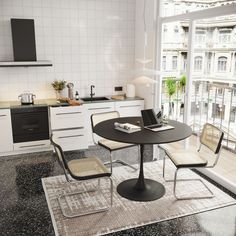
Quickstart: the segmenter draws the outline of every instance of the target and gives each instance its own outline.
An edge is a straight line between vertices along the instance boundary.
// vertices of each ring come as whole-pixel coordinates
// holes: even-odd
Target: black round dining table
[[[155,180],[144,178],[144,170],[143,166],[144,154],[144,145],[147,144],[151,145],[169,143],[178,141],[188,138],[192,133],[192,129],[186,124],[177,121],[171,120],[168,121],[168,125],[174,126],[174,129],[165,130],[161,131],[153,131],[146,129],[142,127],[142,117],[122,117],[99,122],[94,128],[94,132],[98,135],[106,139],[119,142],[127,143],[136,144],[140,146],[140,163],[139,174],[138,178],[129,179],[122,182],[117,186],[117,192],[123,197],[130,200],[139,201],[152,201],[161,198],[165,193],[165,189],[163,185]],[[136,125],[141,126],[141,130],[133,133],[126,133],[115,129],[114,122],[123,123],[128,123]]]

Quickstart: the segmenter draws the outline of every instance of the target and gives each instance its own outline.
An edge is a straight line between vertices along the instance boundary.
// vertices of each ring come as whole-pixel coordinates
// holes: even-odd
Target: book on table
[[[136,132],[141,130],[141,127],[139,126],[128,123],[120,123],[116,122],[114,123],[115,129],[116,129],[123,132],[127,133],[131,133]]]

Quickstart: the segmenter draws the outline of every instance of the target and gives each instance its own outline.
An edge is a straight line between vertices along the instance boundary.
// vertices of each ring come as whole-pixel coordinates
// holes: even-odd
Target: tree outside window
[[[224,56],[218,58],[218,72],[225,72],[227,68],[227,57],[222,57]]]

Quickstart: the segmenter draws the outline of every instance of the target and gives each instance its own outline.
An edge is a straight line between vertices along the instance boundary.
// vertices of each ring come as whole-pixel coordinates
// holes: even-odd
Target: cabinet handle
[[[85,135],[71,135],[69,136],[61,136],[57,138],[60,139],[69,138],[76,137],[80,137]]]
[[[55,129],[51,130],[54,131],[59,131],[72,130],[80,130],[85,128],[82,126],[80,127],[67,128]]]
[[[29,145],[21,146],[18,148],[23,148],[34,147],[45,146],[47,144],[37,144],[33,145]]]
[[[4,117],[8,115],[0,115],[0,117]]]
[[[100,108],[90,108],[87,110],[96,110],[107,109],[111,109],[111,107],[102,107]]]
[[[56,115],[64,115],[77,114],[81,114],[83,112],[68,112],[66,113],[56,113]]]
[[[141,105],[124,105],[122,106],[119,107],[121,108],[134,107],[141,107]]]

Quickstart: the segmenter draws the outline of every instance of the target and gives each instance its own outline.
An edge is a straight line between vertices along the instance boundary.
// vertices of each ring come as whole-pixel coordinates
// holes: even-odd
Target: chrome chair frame
[[[116,159],[117,160],[113,160],[112,153],[120,150],[132,147],[137,145],[134,144],[126,147],[118,148],[120,149],[111,150],[100,144],[95,140],[94,133],[94,124],[93,117],[97,115],[101,115],[104,114],[104,115],[113,113],[116,114],[117,114],[116,118],[120,117],[119,112],[117,111],[113,111],[109,112],[106,112],[94,114],[92,114],[90,118],[91,118],[92,135],[93,141],[95,145],[98,145],[104,148],[109,151],[110,155],[110,160],[109,162],[105,162],[104,165],[110,165],[111,174],[113,170],[112,164],[116,164],[115,163],[123,165],[128,167],[136,171],[139,169],[135,167],[124,161]]]
[[[211,168],[215,167],[218,162],[220,155],[222,146],[221,143],[223,139],[224,134],[222,131],[220,136],[219,141],[217,148],[215,152],[216,156],[216,158],[213,164],[208,166],[206,161],[206,165],[201,167],[178,167],[176,166],[175,174],[174,175],[174,179],[166,179],[165,176],[165,160],[167,155],[171,161],[171,155],[166,149],[161,146],[158,147],[163,150],[165,153],[164,157],[163,158],[163,177],[166,182],[174,182],[173,191],[174,195],[177,200],[185,200],[198,199],[202,199],[213,198],[214,196],[214,194],[208,186],[202,180],[197,178],[187,179],[177,179],[177,175],[179,170],[188,168],[189,169],[195,169],[195,168],[199,169],[203,168],[208,169],[206,168]],[[193,181],[198,181],[202,183],[208,191],[210,194],[205,196],[187,197],[178,197],[177,192],[176,194],[177,182],[182,182],[180,181],[184,181],[188,182]],[[201,143],[197,151],[200,152],[202,145],[207,146]],[[207,125],[211,125],[209,124],[207,123]]]
[[[84,186],[85,190],[79,191],[78,192],[61,194],[58,197],[58,199],[59,205],[63,215],[68,218],[72,218],[92,214],[99,213],[107,211],[112,207],[113,203],[113,181],[111,177],[111,173],[107,176],[96,177],[91,177],[89,176],[87,180],[85,176],[76,178],[76,179],[70,174],[70,170],[68,168],[63,151],[61,147],[61,146],[54,142],[52,136],[51,136],[50,140],[58,159],[59,163],[63,170],[67,184],[76,184],[80,181],[84,182],[93,179],[97,179],[98,181],[98,186],[92,189],[86,189],[85,184]],[[84,212],[77,214],[70,214],[72,215],[67,214],[64,208],[63,207],[62,199],[68,197],[75,195],[81,194],[85,193],[99,191],[97,192],[101,193],[100,183],[101,179],[108,179],[110,182],[110,202],[109,206],[102,207],[102,208],[85,212]],[[59,156],[57,150],[60,152],[61,158]]]

